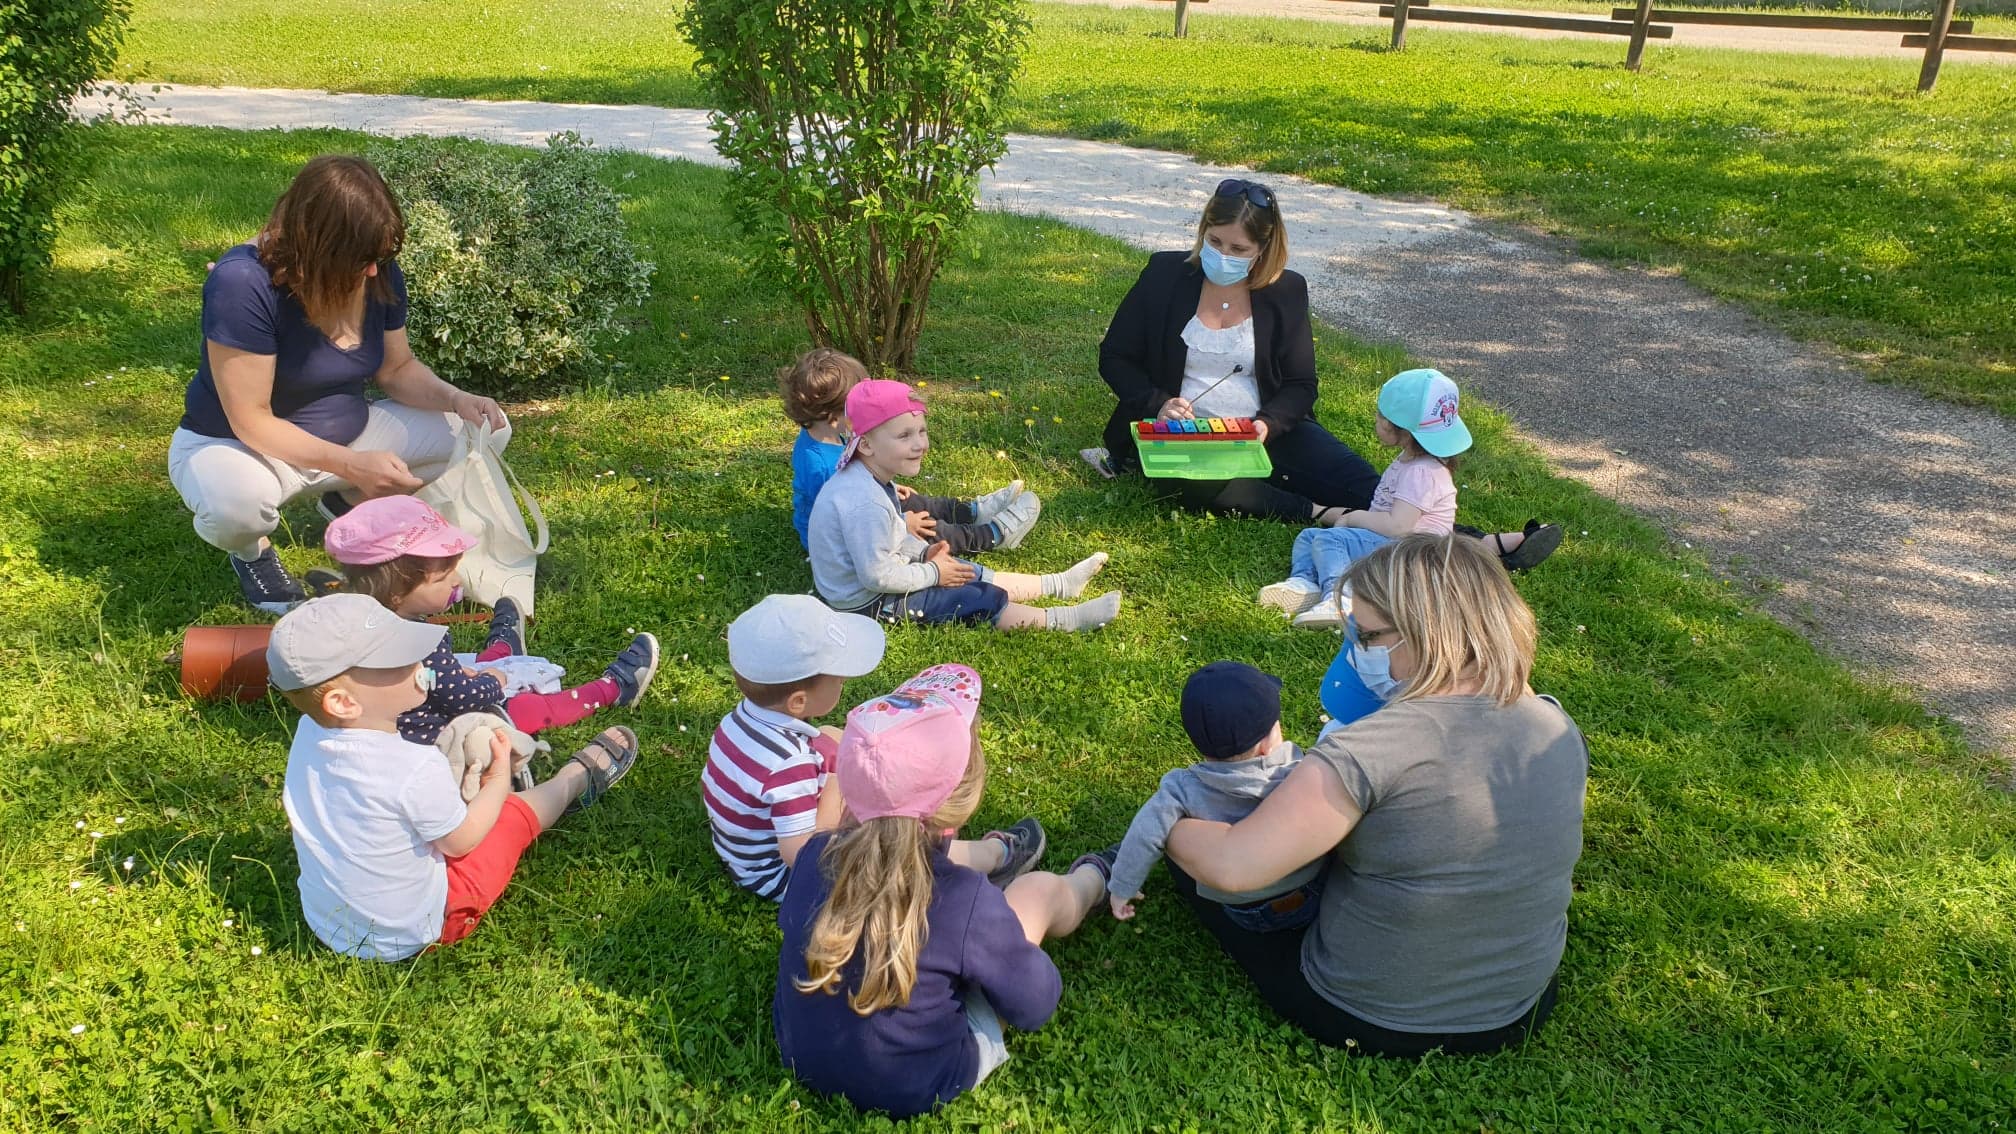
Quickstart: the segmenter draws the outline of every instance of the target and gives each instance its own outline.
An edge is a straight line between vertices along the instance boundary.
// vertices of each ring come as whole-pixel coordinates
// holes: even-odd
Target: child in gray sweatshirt
[[[1179,819],[1190,818],[1231,823],[1244,819],[1296,766],[1302,752],[1281,737],[1279,679],[1241,662],[1221,661],[1204,666],[1188,677],[1182,694],[1181,713],[1185,729],[1204,760],[1166,773],[1157,791],[1138,812],[1120,846],[1107,889],[1114,917],[1129,920],[1149,871],[1163,854],[1170,831]],[[1315,918],[1323,882],[1321,858],[1266,887],[1245,893],[1223,893],[1198,882],[1198,895],[1223,905],[1229,921],[1254,933],[1300,928]]]

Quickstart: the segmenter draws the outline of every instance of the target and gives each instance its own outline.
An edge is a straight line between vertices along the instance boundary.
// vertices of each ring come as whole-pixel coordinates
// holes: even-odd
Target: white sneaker
[[[1345,613],[1338,601],[1333,597],[1326,598],[1294,618],[1292,625],[1303,628],[1333,628],[1344,623]]]
[[[1012,503],[997,514],[992,522],[998,524],[1001,532],[998,549],[1011,550],[1019,547],[1028,533],[1035,525],[1041,513],[1041,500],[1033,491],[1022,491]]]
[[[1018,478],[1007,485],[973,501],[975,523],[983,524],[995,521],[1024,491],[1024,482]]]
[[[1277,609],[1290,616],[1299,614],[1317,603],[1321,597],[1320,587],[1315,583],[1299,578],[1290,578],[1262,588],[1257,598],[1260,605]]]

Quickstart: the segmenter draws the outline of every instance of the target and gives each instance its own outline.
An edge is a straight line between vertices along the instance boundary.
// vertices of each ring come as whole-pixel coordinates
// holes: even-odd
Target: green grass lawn
[[[1013,110],[1014,128],[1167,148],[1381,194],[1428,196],[1565,235],[1590,255],[1668,267],[1804,336],[1841,346],[1879,378],[2016,415],[2016,106],[2016,68],[1955,59],[1932,98],[1914,96],[1916,62],[1654,47],[1641,75],[1621,71],[1621,43],[1595,39],[1540,41],[1418,28],[1406,53],[1385,52],[1383,29],[1304,21],[1202,18],[1188,41],[1168,38],[1166,12],[1041,5]],[[471,97],[697,106],[701,97],[670,5],[626,0],[492,0],[481,6],[438,0],[339,0],[310,7],[274,0],[142,0],[121,68],[150,79]]]
[[[777,936],[770,907],[732,891],[713,864],[696,788],[709,730],[731,703],[724,624],[762,594],[810,583],[788,521],[788,442],[770,375],[804,344],[800,318],[772,291],[749,281],[714,170],[613,157],[634,233],[660,267],[653,300],[608,363],[514,412],[512,459],[553,522],[532,646],[585,674],[638,628],[661,635],[669,665],[634,713],[647,756],[621,791],[535,847],[511,892],[469,943],[398,967],[349,962],[316,946],[301,920],[280,790],[291,712],[188,702],[165,661],[188,624],[244,621],[220,555],[198,543],[164,473],[165,450],[195,353],[202,263],[252,231],[301,160],[365,144],[357,136],[130,128],[100,139],[101,171],[64,211],[56,267],[36,317],[0,329],[0,984],[0,1129],[802,1130],[883,1126],[795,1089],[779,1066],[767,1023]],[[1480,455],[1465,467],[1465,518],[1490,528],[1546,515],[1572,531],[1564,551],[1521,583],[1544,632],[1534,683],[1561,696],[1589,735],[1594,766],[1558,1014],[1527,1051],[1393,1064],[1316,1048],[1268,1014],[1156,874],[1135,924],[1098,919],[1054,950],[1068,991],[1050,1027],[1010,1039],[1015,1058],[981,1090],[924,1127],[1009,1130],[1967,1130],[2007,1121],[2016,1100],[2016,799],[1987,787],[1991,768],[1901,695],[1855,680],[1618,507],[1549,471],[1487,407],[1474,408]],[[1293,527],[1169,514],[1135,487],[1096,481],[1075,457],[1106,415],[1093,348],[1140,258],[1120,244],[1047,222],[989,215],[976,220],[942,278],[921,354],[936,443],[924,485],[969,494],[1022,476],[1046,498],[1043,524],[1003,566],[1045,568],[1104,547],[1130,606],[1111,628],[1087,637],[908,628],[892,634],[888,661],[846,694],[864,700],[929,662],[968,661],[989,681],[983,732],[994,774],[979,825],[1035,814],[1050,827],[1053,863],[1115,839],[1163,770],[1187,759],[1174,707],[1182,674],[1209,659],[1242,657],[1284,676],[1288,733],[1307,740],[1317,727],[1316,682],[1338,639],[1289,630],[1252,595],[1285,571]],[[1324,421],[1368,451],[1375,385],[1405,360],[1319,329]],[[319,523],[298,507],[282,540],[297,569],[318,562]],[[591,733],[584,725],[554,738],[564,752]]]

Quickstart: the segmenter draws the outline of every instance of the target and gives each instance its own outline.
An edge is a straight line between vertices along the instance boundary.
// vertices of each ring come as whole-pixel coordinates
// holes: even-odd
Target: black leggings
[[[953,554],[958,556],[991,550],[999,543],[999,529],[994,525],[977,523],[972,502],[949,497],[932,496],[914,492],[900,503],[901,511],[925,513],[937,521],[933,539],[947,541]]]
[[[1559,979],[1552,977],[1533,1008],[1513,1023],[1488,1031],[1464,1033],[1419,1033],[1396,1031],[1367,1022],[1332,1004],[1310,986],[1301,971],[1301,946],[1307,928],[1256,934],[1232,924],[1219,904],[1198,895],[1195,882],[1171,860],[1164,859],[1177,890],[1226,953],[1241,968],[1271,1009],[1318,1042],[1333,1047],[1352,1047],[1367,1054],[1414,1059],[1436,1049],[1455,1054],[1483,1054],[1517,1044],[1540,1028],[1556,1003]]]
[[[1274,472],[1266,479],[1239,479],[1224,481],[1196,481],[1170,478],[1151,481],[1151,487],[1189,510],[1268,517],[1300,524],[1309,523],[1314,505],[1368,508],[1381,475],[1371,464],[1313,419],[1306,419],[1284,435],[1268,440],[1266,447]],[[1117,468],[1138,470],[1131,420],[1116,412],[1106,431],[1106,445]]]

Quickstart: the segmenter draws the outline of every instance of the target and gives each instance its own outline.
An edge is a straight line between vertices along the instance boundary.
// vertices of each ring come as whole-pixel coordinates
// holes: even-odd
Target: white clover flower
[[[83,882],[79,880],[74,880],[69,883],[69,889],[73,891],[80,889],[83,885]]]
[[[262,948],[258,946],[252,946],[249,953],[256,958],[262,954]]]
[[[87,1029],[85,1024],[80,1023],[72,1026],[69,1033],[74,1036],[84,1034]]]

